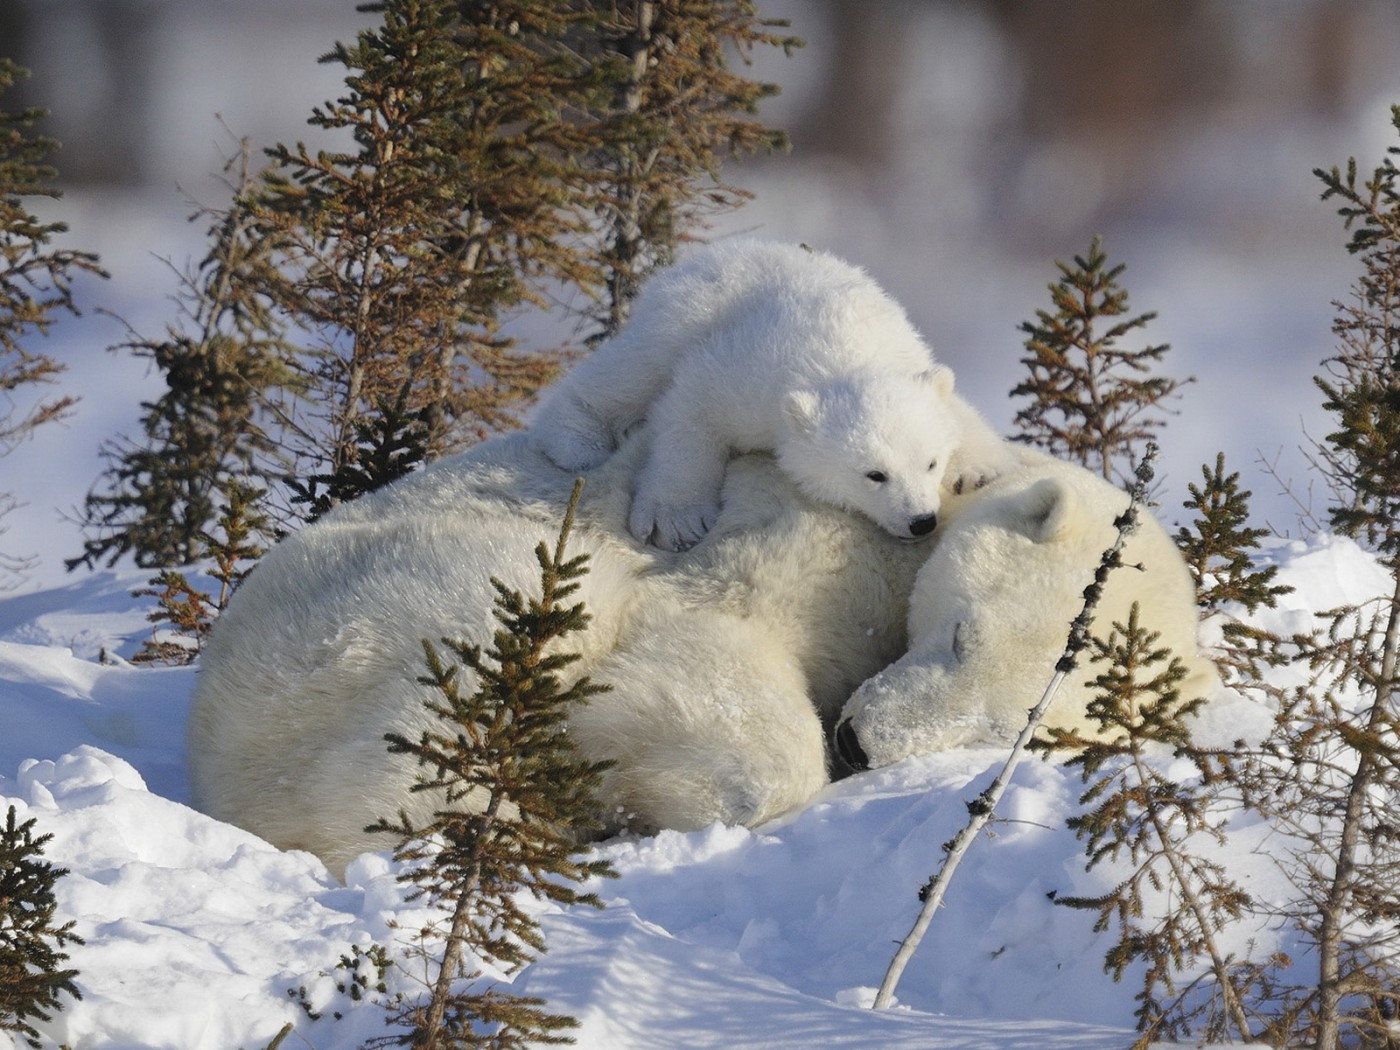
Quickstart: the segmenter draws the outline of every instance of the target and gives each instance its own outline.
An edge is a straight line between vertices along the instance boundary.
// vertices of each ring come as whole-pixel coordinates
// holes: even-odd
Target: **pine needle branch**
[[[390,752],[414,757],[421,768],[414,792],[433,792],[440,800],[426,823],[415,823],[405,813],[371,827],[398,836],[397,859],[411,866],[401,878],[413,886],[411,899],[426,899],[446,916],[438,933],[443,947],[426,1001],[403,1005],[391,1018],[405,1033],[376,1041],[373,1045],[409,1045],[426,1050],[483,1045],[501,1049],[570,1041],[558,1033],[576,1022],[547,1012],[538,998],[508,995],[492,987],[478,993],[460,988],[460,977],[480,978],[479,959],[514,972],[546,947],[538,926],[517,900],[520,893],[563,904],[602,905],[597,895],[574,888],[588,879],[613,874],[607,862],[577,857],[576,832],[598,826],[593,792],[606,765],[580,759],[565,729],[569,709],[604,690],[583,677],[565,688],[560,675],[578,656],[555,649],[555,641],[586,626],[588,618],[581,604],[563,604],[586,571],[586,556],[565,557],[583,481],[575,486],[556,545],[538,544],[541,596],[529,599],[495,579],[497,628],[489,647],[443,639],[445,651],[425,640],[427,708],[439,721],[414,741],[398,733],[387,736]]]

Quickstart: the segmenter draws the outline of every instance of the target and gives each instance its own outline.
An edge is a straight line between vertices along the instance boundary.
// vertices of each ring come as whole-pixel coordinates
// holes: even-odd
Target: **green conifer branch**
[[[507,995],[496,988],[477,993],[457,990],[458,975],[473,973],[472,958],[488,959],[510,971],[520,968],[545,948],[537,923],[518,905],[519,892],[566,905],[602,906],[596,894],[576,888],[587,880],[613,874],[608,862],[578,856],[576,833],[600,827],[593,793],[608,763],[588,763],[577,756],[566,730],[569,709],[606,689],[581,677],[565,687],[562,674],[578,657],[553,643],[588,624],[582,603],[567,604],[587,570],[587,555],[565,557],[582,481],[575,488],[555,547],[540,543],[536,550],[541,572],[541,595],[528,598],[495,579],[497,628],[489,648],[443,639],[446,654],[425,640],[427,707],[440,721],[416,740],[390,733],[389,751],[414,757],[421,770],[414,792],[435,792],[442,799],[428,822],[417,826],[404,814],[371,827],[400,837],[396,858],[411,866],[401,878],[445,913],[444,951],[427,1001],[402,1007],[390,1020],[408,1031],[377,1043],[423,1047],[490,1046],[504,1048],[570,1041],[560,1033],[575,1022],[547,1012],[539,999]],[[472,672],[475,689],[464,688],[464,670]]]
[[[1170,347],[1163,343],[1130,350],[1120,344],[1126,337],[1143,328],[1157,316],[1153,311],[1130,317],[1127,292],[1118,284],[1124,265],[1109,267],[1100,237],[1094,238],[1086,255],[1074,257],[1074,266],[1056,262],[1062,276],[1049,286],[1053,310],[1036,310],[1036,321],[1021,324],[1028,356],[1022,359],[1031,375],[1011,390],[1011,397],[1028,397],[1031,402],[1017,412],[1015,422],[1022,431],[1013,438],[1080,463],[1110,481],[1120,476],[1128,485],[1142,444],[1153,439],[1165,422],[1158,413],[1186,382],[1151,374]],[[1129,466],[1124,472],[1116,465],[1121,461]]]
[[[1237,606],[1251,613],[1262,607],[1273,608],[1279,597],[1292,591],[1290,586],[1276,584],[1277,566],[1256,564],[1260,540],[1269,534],[1267,530],[1248,526],[1250,492],[1239,485],[1239,472],[1226,473],[1224,453],[1218,453],[1214,467],[1202,466],[1202,485],[1188,484],[1190,498],[1182,505],[1196,514],[1190,526],[1179,527],[1174,537],[1196,584],[1197,602],[1206,615],[1222,617],[1223,650],[1216,660],[1228,682],[1254,685],[1260,681],[1261,666],[1277,666],[1287,661],[1284,639],[1245,622],[1228,610]]]
[[[1096,911],[1095,931],[1117,927],[1118,936],[1105,955],[1105,970],[1118,982],[1130,965],[1145,964],[1136,1014],[1140,1038],[1134,1047],[1143,1048],[1157,1039],[1186,1036],[1204,1006],[1190,1008],[1186,998],[1201,982],[1178,990],[1174,976],[1206,958],[1228,1020],[1221,1030],[1205,1033],[1209,1039],[1227,1038],[1231,1029],[1247,1041],[1252,1030],[1238,993],[1232,963],[1218,947],[1217,932],[1248,909],[1252,901],[1219,864],[1189,851],[1191,840],[1200,834],[1223,842],[1221,823],[1210,816],[1208,793],[1164,776],[1153,757],[1190,750],[1189,720],[1205,702],[1205,697],[1182,698],[1177,687],[1186,676],[1185,666],[1140,623],[1136,602],[1126,624],[1115,623],[1107,640],[1093,639],[1094,659],[1106,665],[1093,681],[1096,692],[1085,711],[1096,730],[1091,734],[1054,728],[1030,746],[1043,752],[1068,754],[1067,765],[1079,767],[1086,787],[1079,801],[1086,808],[1067,823],[1085,843],[1088,870],[1103,862],[1126,863],[1130,873],[1107,893],[1093,897],[1059,896],[1057,904]],[[1147,922],[1149,891],[1164,894],[1174,906]]]
[[[46,335],[61,314],[79,314],[73,284],[83,275],[106,277],[95,254],[53,247],[52,239],[68,231],[65,223],[43,221],[28,208],[31,197],[55,199],[62,195],[53,185],[57,172],[48,162],[58,143],[34,133],[34,125],[47,114],[42,109],[28,108],[14,114],[0,109],[0,458],[8,454],[39,427],[68,416],[77,401],[70,395],[30,400],[31,388],[54,383],[67,366],[32,348],[33,339]],[[0,552],[0,589],[5,589],[5,576],[17,576],[34,565],[34,558]],[[0,56],[0,99],[29,72],[10,60]],[[14,496],[0,490],[0,520],[17,505]]]
[[[0,835],[0,1031],[15,1032],[32,1047],[39,1050],[41,1034],[30,1021],[49,1022],[53,1011],[62,1009],[61,995],[82,999],[75,981],[79,971],[61,966],[69,957],[62,949],[68,945],[85,943],[72,931],[76,923],[53,924],[57,903],[53,887],[68,872],[40,859],[53,834],[34,835],[35,818],[17,822],[16,806],[10,805]]]

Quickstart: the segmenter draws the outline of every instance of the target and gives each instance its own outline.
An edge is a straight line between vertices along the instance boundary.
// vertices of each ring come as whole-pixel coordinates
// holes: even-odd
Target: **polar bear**
[[[908,611],[909,652],[861,686],[846,704],[835,737],[842,760],[853,768],[888,765],[905,757],[977,742],[1008,743],[1019,733],[1049,681],[1102,554],[1115,540],[1115,519],[1128,504],[1128,495],[1086,469],[1030,449],[1018,451],[1021,466],[978,491],[951,499],[933,551],[918,573]],[[1145,511],[1122,551],[1123,565],[1109,573],[1090,631],[1106,638],[1114,622],[1125,623],[1133,602],[1140,603],[1140,621],[1181,659],[1189,674],[1178,686],[1186,697],[1208,696],[1220,684],[1216,667],[1198,648],[1198,615],[1193,581],[1178,549],[1160,524]],[[1084,657],[1060,687],[1044,721],[1049,726],[1090,729],[1084,708],[1093,694],[1089,682],[1100,671]]]
[[[652,452],[640,470],[628,522],[634,537],[668,550],[684,550],[706,533],[718,516],[723,475],[731,452],[772,451],[783,471],[810,497],[867,516],[895,536],[910,541],[934,530],[945,476],[986,478],[1009,466],[1002,440],[973,408],[953,392],[953,372],[938,363],[898,305],[861,270],[826,253],[772,241],[740,240],[703,247],[647,283],[623,329],[557,383],[533,418],[532,433],[544,452],[564,470],[585,470],[601,463],[630,429],[646,418],[654,434]]]
[[[645,428],[604,465],[588,474],[568,552],[591,556],[579,593],[593,618],[587,630],[562,640],[582,658],[567,670],[613,687],[570,713],[568,730],[586,759],[615,761],[597,795],[609,830],[699,829],[713,822],[756,824],[802,804],[827,781],[826,740],[843,701],[859,683],[903,652],[907,594],[926,548],[900,542],[865,520],[804,498],[766,455],[741,456],[727,473],[723,513],[705,540],[681,556],[638,544],[624,525],[632,477],[646,452]],[[535,544],[556,537],[575,475],[548,462],[522,433],[491,441],[343,506],[277,544],[241,586],[203,651],[189,724],[189,767],[195,803],[206,813],[242,826],[281,847],[313,851],[338,874],[353,855],[393,845],[364,827],[401,811],[422,822],[435,802],[431,792],[412,792],[417,772],[412,760],[386,751],[386,732],[416,738],[436,720],[424,706],[422,638],[488,640],[494,627],[492,575],[530,595],[540,586]]]

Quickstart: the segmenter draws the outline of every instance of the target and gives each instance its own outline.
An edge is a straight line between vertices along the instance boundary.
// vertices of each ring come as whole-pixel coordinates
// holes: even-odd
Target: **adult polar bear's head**
[[[1083,591],[1117,532],[1113,521],[1127,505],[1127,495],[1083,468],[1023,449],[1023,468],[994,482],[949,510],[933,551],[916,578],[909,611],[909,652],[866,682],[847,701],[837,732],[837,746],[846,762],[856,768],[887,765],[910,756],[976,743],[1009,743],[1024,726],[1028,710],[1040,700],[1064,648],[1070,623],[1082,607]],[[1133,603],[1139,603],[1141,620],[1185,665],[1189,674],[1179,685],[1183,696],[1207,696],[1220,684],[1215,668],[1197,647],[1198,618],[1193,581],[1171,537],[1146,513],[1124,547],[1122,566],[1109,573],[1090,628],[1094,636],[1107,637],[1114,622],[1126,622]],[[1045,721],[1046,725],[1091,729],[1084,710],[1094,691],[1089,681],[1102,669],[1084,658],[1060,686]]]
[[[951,459],[961,439],[959,417],[951,405],[954,374],[944,366],[936,366],[920,374],[865,372],[832,378],[814,388],[792,392],[784,407],[786,424],[775,450],[781,469],[813,499],[863,514],[897,538],[915,540],[928,536],[937,525],[941,488]]]

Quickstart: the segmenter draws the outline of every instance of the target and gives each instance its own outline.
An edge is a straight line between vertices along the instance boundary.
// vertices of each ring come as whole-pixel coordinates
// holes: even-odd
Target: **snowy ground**
[[[64,246],[98,251],[113,279],[79,285],[85,316],[63,322],[41,347],[70,366],[57,391],[83,399],[72,422],[44,430],[3,460],[0,489],[20,497],[0,550],[38,558],[15,592],[0,593],[0,816],[8,800],[54,835],[48,856],[71,872],[60,884],[61,907],[88,943],[70,949],[84,998],[57,1015],[45,1035],[75,1048],[259,1049],[294,1021],[286,1047],[349,1048],[384,1030],[378,1007],[347,1007],[326,975],[352,946],[390,940],[415,923],[382,856],[357,862],[342,887],[310,856],[284,853],[188,808],[182,736],[194,672],[126,665],[146,634],[149,602],[129,596],[148,574],[125,571],[65,576],[61,563],[82,547],[73,512],[100,469],[99,442],[136,431],[140,400],[159,393],[159,377],[128,355],[104,353],[128,331],[156,334],[172,316],[173,272],[205,247],[177,184],[210,205],[223,199],[192,176],[218,170],[229,143],[212,114],[269,142],[302,136],[308,106],[336,93],[336,79],[288,85],[289,59],[250,86],[248,56],[269,60],[269,46],[229,47],[223,31],[200,46],[182,37],[176,52],[193,76],[161,85],[163,153],[180,146],[187,167],[167,170],[145,191],[102,195],[75,191],[51,208],[73,231]],[[542,915],[550,951],[516,980],[578,1019],[581,1048],[1120,1048],[1131,1040],[1133,977],[1116,986],[1100,972],[1107,937],[1091,933],[1091,916],[1052,905],[1048,893],[1091,893],[1114,882],[1113,871],[1083,872],[1079,845],[1062,826],[1078,795],[1077,776],[1036,760],[1022,766],[994,833],[976,843],[899,990],[900,1008],[876,1014],[865,1007],[919,906],[915,895],[1001,755],[959,750],[835,784],[801,813],[759,831],[721,829],[606,845],[621,877],[599,887],[606,909]],[[1011,421],[1007,390],[1021,377],[1019,324],[1045,305],[1055,259],[1083,251],[1096,231],[1125,272],[1135,310],[1159,310],[1152,338],[1173,343],[1171,374],[1197,376],[1166,432],[1164,518],[1175,522],[1186,485],[1222,447],[1256,493],[1256,516],[1295,536],[1293,504],[1253,461],[1283,455],[1285,478],[1296,478],[1303,432],[1325,432],[1310,376],[1330,348],[1331,299],[1343,296],[1355,270],[1310,169],[1356,156],[1368,167],[1394,142],[1387,107],[1398,98],[1394,76],[1339,116],[1288,125],[1256,121],[1249,111],[1180,128],[1157,179],[1171,191],[1150,206],[1116,214],[1072,207],[1084,180],[1042,177],[1054,165],[1035,153],[990,174],[971,165],[981,127],[967,120],[1001,75],[955,6],[927,5],[931,24],[915,35],[922,70],[961,70],[900,100],[909,145],[879,180],[816,164],[800,147],[789,160],[739,170],[758,199],[714,231],[749,230],[829,248],[863,265],[900,300],[959,376],[959,386],[1001,428]],[[1375,564],[1348,542],[1316,538],[1277,549],[1295,593],[1269,624],[1304,627],[1310,611],[1369,596],[1381,587]],[[1262,900],[1279,891],[1265,828],[1238,820],[1224,852],[1234,876]],[[1201,729],[1229,738],[1261,717],[1244,700],[1222,698]],[[798,26],[814,43],[786,76],[820,77],[818,27]],[[1230,948],[1263,953],[1277,935],[1240,927]],[[260,125],[238,105],[261,99],[281,122]],[[303,986],[322,1019],[313,1022],[287,993]],[[305,44],[308,70],[332,36]],[[1060,225],[1023,227],[1036,215]]]
[[[896,1010],[868,1010],[893,949],[918,912],[916,893],[1002,756],[994,750],[963,750],[907,762],[835,784],[801,812],[757,830],[725,828],[612,842],[601,847],[621,876],[600,886],[604,910],[545,908],[541,917],[550,950],[515,981],[579,1020],[578,1045],[589,1050],[700,1048],[1119,1048],[1131,1041],[1133,976],[1116,985],[1100,972],[1107,936],[1092,933],[1090,915],[1053,905],[1048,894],[1099,892],[1116,880],[1113,871],[1084,872],[1078,845],[1062,823],[1075,808],[1078,775],[1037,760],[1022,764],[993,832],[974,844],[930,933],[900,984]],[[71,872],[59,882],[61,917],[74,919],[87,944],[69,949],[84,999],[69,1004],[42,1030],[57,1046],[199,1050],[263,1047],[290,1021],[297,1033],[282,1045],[348,1049],[385,1030],[379,1006],[351,1003],[334,990],[335,964],[353,945],[396,944],[422,915],[404,902],[385,854],[355,861],[343,887],[311,855],[283,852],[188,807],[181,739],[194,670],[138,668],[125,662],[147,633],[142,602],[128,596],[146,574],[106,572],[63,587],[0,599],[0,808],[11,804],[53,836],[47,857]],[[1349,542],[1325,537],[1282,545],[1274,552],[1295,592],[1266,622],[1281,629],[1303,625],[1309,612],[1380,593],[1385,583],[1373,560]],[[1233,824],[1223,856],[1246,889],[1267,900],[1278,888],[1265,829],[1246,818]],[[1200,738],[1227,740],[1262,724],[1260,710],[1227,693],[1201,721]],[[1279,935],[1243,925],[1234,929],[1227,949],[1263,953]],[[289,994],[301,987],[322,1017],[314,1022]],[[412,990],[411,976],[399,974],[395,988]]]

